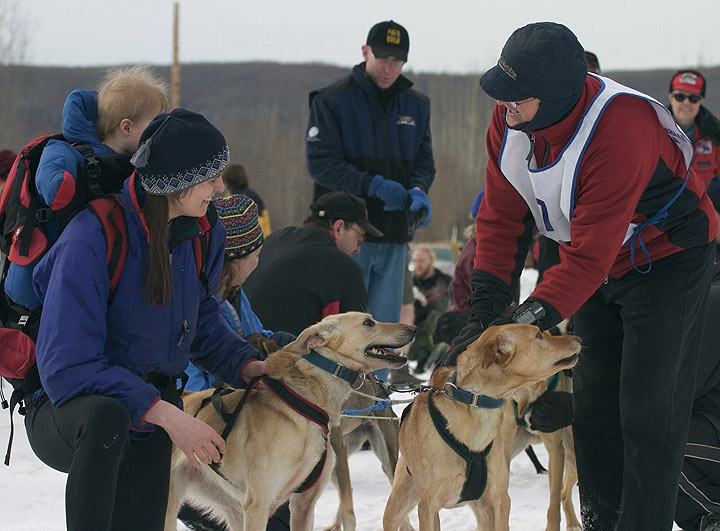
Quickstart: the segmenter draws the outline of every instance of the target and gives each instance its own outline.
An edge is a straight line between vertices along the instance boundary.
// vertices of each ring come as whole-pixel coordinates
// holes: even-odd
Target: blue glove
[[[386,179],[380,175],[376,175],[373,179],[368,189],[368,195],[377,197],[385,203],[384,211],[396,211],[404,208],[408,201],[408,192],[403,185],[398,182]]]
[[[417,189],[411,189],[408,191],[411,201],[409,208],[409,212],[416,213],[417,217],[421,218],[418,223],[409,224],[409,234],[413,234],[417,230],[425,227],[430,223],[432,211],[428,196],[424,191]]]

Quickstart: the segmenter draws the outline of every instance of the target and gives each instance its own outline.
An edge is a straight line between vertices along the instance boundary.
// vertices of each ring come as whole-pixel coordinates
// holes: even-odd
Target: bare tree
[[[18,149],[27,139],[18,138],[19,132],[16,122],[16,112],[20,95],[22,70],[21,65],[25,62],[28,51],[28,35],[21,3],[17,0],[0,0],[0,149]]]

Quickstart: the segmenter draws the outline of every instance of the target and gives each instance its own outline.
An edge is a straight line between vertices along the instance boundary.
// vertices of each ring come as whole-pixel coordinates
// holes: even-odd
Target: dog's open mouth
[[[579,354],[573,354],[572,356],[562,359],[558,361],[553,365],[558,366],[560,366],[559,365],[572,367],[576,364],[579,358]]]
[[[387,361],[391,363],[404,363],[406,360],[406,358],[388,350],[384,347],[378,346],[369,346],[365,351],[365,355],[370,357]]]

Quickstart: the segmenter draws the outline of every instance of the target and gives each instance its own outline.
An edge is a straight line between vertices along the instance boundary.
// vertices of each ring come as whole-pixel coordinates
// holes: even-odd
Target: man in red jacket
[[[546,329],[575,313],[575,332],[583,338],[583,349],[574,374],[574,429],[584,530],[670,531],[691,408],[710,279],[717,221],[704,184],[690,168],[694,148],[665,107],[654,99],[605,78],[587,74],[586,54],[574,34],[563,25],[542,21],[516,30],[505,44],[497,65],[483,75],[479,84],[497,103],[487,135],[488,161],[484,199],[477,216],[477,250],[471,282],[473,291],[469,298],[470,319],[446,357],[447,364],[488,325],[515,322],[531,323]],[[548,269],[530,297],[510,314],[502,316],[513,297],[534,227],[559,243],[560,262]]]
[[[692,70],[680,70],[672,77],[669,87],[669,93],[670,109],[677,123],[692,142],[695,149],[693,168],[700,178],[712,189],[720,191],[720,121],[703,104],[706,91],[706,81],[704,76],[699,72]]]

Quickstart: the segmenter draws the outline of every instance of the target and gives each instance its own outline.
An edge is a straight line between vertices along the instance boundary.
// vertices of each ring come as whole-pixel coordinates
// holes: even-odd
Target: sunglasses
[[[675,101],[680,102],[684,102],[686,98],[692,103],[694,104],[703,100],[702,96],[695,94],[688,95],[679,93],[675,93],[671,95]]]

